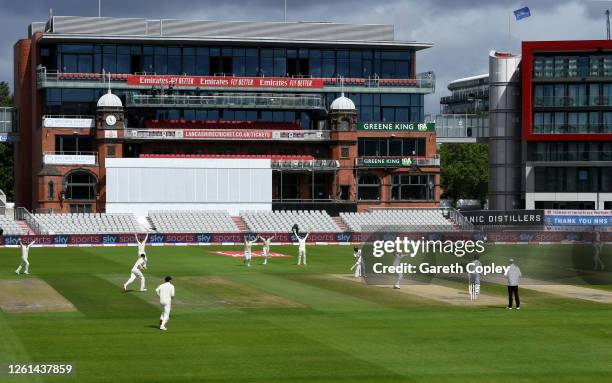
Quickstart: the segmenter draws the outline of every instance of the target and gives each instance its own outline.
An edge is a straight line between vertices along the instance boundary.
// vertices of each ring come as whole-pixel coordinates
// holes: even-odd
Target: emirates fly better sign
[[[323,88],[323,79],[319,78],[294,78],[272,77],[235,77],[213,76],[182,76],[160,75],[129,75],[127,81],[129,85],[156,86],[193,87],[200,87],[205,88],[209,87],[247,88],[277,88],[298,89]]]

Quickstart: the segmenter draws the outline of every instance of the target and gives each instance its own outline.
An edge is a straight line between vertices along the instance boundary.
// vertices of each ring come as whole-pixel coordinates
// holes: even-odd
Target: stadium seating
[[[0,227],[3,231],[3,235],[26,235],[25,231],[19,226],[15,220],[8,216],[0,215]]]
[[[249,211],[241,212],[240,215],[250,231],[255,232],[291,232],[293,225],[297,223],[302,231],[310,230],[314,232],[340,232],[342,231],[328,214],[323,211],[287,211]]]
[[[208,211],[153,211],[149,212],[149,218],[156,231],[162,233],[221,233],[238,232],[240,231],[230,215],[225,211],[219,211],[212,210]]]
[[[367,212],[355,213],[340,213],[340,217],[351,231],[362,232],[370,232],[377,231],[385,227],[392,226],[400,229],[413,230],[421,228],[433,231],[451,231],[456,229],[453,223],[443,216],[442,210],[434,209],[378,209]]]
[[[33,215],[34,219],[38,223],[41,234],[80,234],[129,233],[144,232],[145,230],[137,221],[134,215],[130,214],[113,214],[91,213],[82,213],[76,214],[64,213],[62,214],[37,214]]]

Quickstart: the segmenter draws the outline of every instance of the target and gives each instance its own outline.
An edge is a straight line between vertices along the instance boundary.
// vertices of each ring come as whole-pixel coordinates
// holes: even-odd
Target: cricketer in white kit
[[[259,236],[263,243],[263,259],[264,257],[263,265],[267,265],[270,251],[271,242],[275,237],[275,235],[267,238]]]
[[[22,243],[21,239],[18,240],[18,241],[21,247],[21,262],[20,266],[15,270],[16,274],[20,274],[20,273],[23,267],[25,269],[23,274],[29,274],[29,263],[28,259],[29,255],[29,250],[32,245],[36,242],[35,240],[31,241],[28,245]]]
[[[300,237],[297,232],[295,234],[299,243],[298,252],[298,261],[297,266],[301,265],[302,263],[306,266],[307,263],[306,258],[306,242],[310,232],[309,230],[303,237]]]
[[[364,273],[363,272],[364,265],[363,264],[362,251],[360,248],[356,247],[354,249],[354,253],[355,263],[351,269],[352,271],[354,268],[354,277],[357,278],[362,277]]]
[[[143,254],[145,254],[145,261],[147,260],[146,255],[146,242],[148,238],[148,233],[146,233],[144,238],[141,242],[139,239],[138,234],[135,234],[136,241],[138,246],[138,256],[140,256]]]
[[[171,282],[172,278],[170,276],[166,276],[164,280],[166,281],[155,289],[156,292],[160,299],[160,303],[162,307],[162,313],[160,319],[160,330],[167,331],[166,325],[169,320],[171,308],[172,299],[175,295],[175,289]]]
[[[471,272],[468,271],[468,289],[470,300],[477,300],[480,294],[480,277],[481,279],[480,273],[476,270],[480,267],[482,267],[482,263],[478,260],[478,255],[475,255],[474,260],[470,264],[469,270],[471,270]]]
[[[244,263],[248,266],[246,267],[250,267],[252,255],[252,248],[253,244],[255,244],[257,240],[257,238],[256,237],[253,241],[249,241],[248,237],[246,235],[244,238],[245,249],[244,247]]]
[[[145,270],[147,267],[146,255],[142,253],[132,268],[130,278],[126,282],[123,287],[124,287],[124,291],[127,291],[127,287],[138,277],[140,280],[140,291],[146,291],[145,284],[145,279],[143,274],[141,270]]]

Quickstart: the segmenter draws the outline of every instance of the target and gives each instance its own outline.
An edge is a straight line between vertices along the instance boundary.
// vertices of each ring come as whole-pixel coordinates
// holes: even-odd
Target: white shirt
[[[252,245],[254,244],[254,241],[247,241],[249,240],[245,241],[245,251],[247,252],[251,252]]]
[[[266,250],[269,250],[271,244],[272,238],[271,236],[270,238],[264,239],[266,238],[262,238],[263,243]]]
[[[170,304],[172,299],[175,295],[175,290],[173,285],[169,282],[165,282],[156,288],[156,292],[160,299],[160,304]]]
[[[146,268],[146,261],[144,258],[140,257],[139,257],[132,269],[133,270],[137,270]]]
[[[27,245],[21,245],[22,255],[22,259],[28,260],[29,250],[31,244]]]
[[[354,252],[354,257],[357,258],[361,257],[362,252],[360,248],[359,250],[355,251]]]
[[[308,237],[309,233],[307,233],[303,238],[297,237],[299,244],[299,250],[304,251],[305,251],[306,247],[306,241]]]
[[[508,269],[505,275],[507,278],[507,285],[510,286],[518,286],[519,284],[520,279],[522,276],[522,274],[519,268],[519,267],[514,264],[511,264]]]
[[[145,252],[145,250],[146,242],[144,241],[140,242],[138,242],[138,254],[144,254]]]

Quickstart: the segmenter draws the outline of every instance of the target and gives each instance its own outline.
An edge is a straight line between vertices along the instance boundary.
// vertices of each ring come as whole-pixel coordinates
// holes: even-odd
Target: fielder
[[[148,238],[148,232],[147,234],[146,232],[145,237],[141,242],[139,239],[138,234],[135,234],[135,238],[138,245],[138,256],[145,255],[145,260],[147,260],[146,257],[146,253],[145,249],[146,245],[146,242]]]
[[[393,264],[396,268],[402,264],[402,260],[405,256],[405,254],[404,253],[396,252]],[[399,267],[400,271],[397,272],[398,278],[396,282],[393,287],[395,289],[400,289],[401,287],[401,282],[403,278],[403,273]]]
[[[140,291],[142,292],[147,291],[145,287],[145,279],[143,274],[141,270],[145,270],[147,267],[146,255],[142,253],[132,268],[130,277],[124,285],[124,291],[127,291],[127,287],[138,277],[140,280]]]
[[[160,330],[167,331],[166,325],[169,320],[172,299],[175,295],[175,291],[174,287],[171,282],[172,278],[170,276],[166,276],[164,280],[166,281],[155,289],[156,292],[160,299],[160,303],[163,310],[160,319]]]
[[[21,239],[18,240],[18,241],[21,247],[22,256],[21,257],[21,263],[19,267],[17,268],[15,272],[19,275],[23,267],[24,268],[25,268],[24,274],[29,274],[29,263],[28,259],[29,255],[29,250],[32,245],[36,242],[35,240],[31,241],[28,245],[22,243]]]
[[[594,263],[593,270],[595,271],[599,268],[600,268],[602,272],[605,268],[605,265],[601,259],[600,255],[603,248],[603,243],[601,240],[601,234],[598,230],[594,235],[593,245],[595,249],[595,251],[593,259],[593,265]]]
[[[306,241],[309,235],[310,231],[310,230],[302,237],[300,237],[296,232],[296,236],[299,243],[298,256],[298,261],[297,266],[301,265],[303,260],[303,264],[305,267],[307,263],[306,260]]]
[[[244,239],[245,243],[244,254],[244,263],[248,266],[246,267],[250,267],[252,255],[252,248],[253,244],[255,244],[257,240],[257,236],[253,241],[249,241],[247,236],[245,236]]]
[[[482,264],[479,260],[479,256],[475,255],[473,261],[469,265],[469,270],[472,270],[472,272],[468,272],[468,290],[470,298],[473,301],[478,299],[480,292],[480,273],[475,269],[482,266]]]
[[[353,269],[355,270],[354,275],[355,278],[358,278],[364,276],[364,267],[363,262],[362,251],[360,248],[356,247],[355,246],[354,251],[355,264],[351,267],[351,272]]]
[[[275,234],[271,237],[267,238],[259,236],[258,237],[263,243],[263,256],[264,258],[263,265],[267,265],[270,251],[271,241],[275,238]]]

